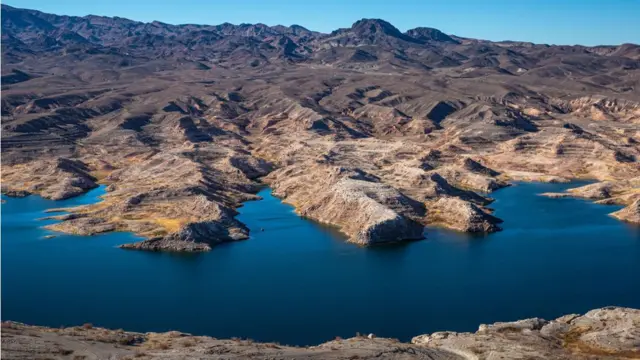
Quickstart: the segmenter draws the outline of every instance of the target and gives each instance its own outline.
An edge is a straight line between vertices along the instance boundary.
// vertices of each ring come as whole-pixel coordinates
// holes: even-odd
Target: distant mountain
[[[438,29],[423,27],[419,27],[407,31],[406,34],[411,37],[418,40],[425,42],[430,42],[428,41],[456,44],[461,43],[450,36],[445,34]]]
[[[391,24],[381,19],[361,19],[348,28],[339,29],[327,34],[311,31],[299,25],[285,26],[268,26],[264,24],[174,25],[158,22],[144,23],[118,17],[88,16],[81,17],[56,15],[2,5],[3,54],[7,61],[19,60],[32,53],[47,53],[49,57],[57,53],[79,52],[88,54],[97,53],[118,53],[146,57],[211,61],[233,67],[259,67],[294,62],[331,63],[339,67],[358,68],[352,64],[365,63],[379,67],[408,68],[419,71],[437,68],[461,67],[461,71],[470,68],[490,68],[497,72],[517,75],[536,68],[544,68],[555,62],[569,71],[589,72],[589,60],[583,56],[607,56],[611,60],[595,62],[612,70],[638,67],[639,45],[629,44],[607,47],[551,46],[520,42],[494,42],[456,37],[428,27],[419,27],[403,33]],[[552,60],[557,56],[563,56],[562,60]],[[465,76],[474,76],[468,70]]]

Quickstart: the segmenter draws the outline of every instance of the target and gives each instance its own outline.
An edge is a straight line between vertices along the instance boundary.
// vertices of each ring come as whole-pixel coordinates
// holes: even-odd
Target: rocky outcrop
[[[2,323],[2,358],[11,360],[36,358],[41,354],[67,360],[85,358],[97,359],[132,358],[164,359],[288,359],[394,359],[467,360],[471,359],[594,360],[634,359],[640,357],[640,310],[615,307],[609,307],[590,311],[584,315],[568,315],[549,321],[537,318],[483,325],[474,333],[460,333],[444,331],[414,337],[410,343],[402,343],[397,340],[377,337],[373,334],[345,339],[340,338],[315,346],[299,347],[237,339],[227,340],[187,334],[174,331],[163,333],[141,333],[95,328],[90,323],[82,326],[63,328],[47,328],[6,321]]]
[[[311,219],[336,226],[349,237],[349,241],[362,245],[369,245],[386,242],[422,239],[423,226],[413,219],[422,216],[425,210],[423,205],[405,196],[392,187],[378,182],[375,177],[360,171],[346,168],[317,165],[311,168],[300,169],[296,168],[287,168],[276,171],[267,178],[273,189],[274,195],[282,197],[284,201],[294,205],[298,214]]]
[[[640,224],[640,197],[628,206],[618,211],[611,213],[610,215],[620,220],[636,224]]]
[[[481,174],[492,177],[497,177],[500,173],[483,165],[480,163],[472,159],[467,157],[462,160],[462,166],[466,169],[472,172]]]
[[[443,226],[465,232],[474,232],[487,233],[502,230],[498,225],[502,220],[489,214],[474,204],[462,200],[458,198],[445,197],[429,204],[429,209],[427,217],[429,224]]]
[[[205,252],[211,250],[211,245],[205,242],[185,241],[177,239],[157,237],[157,238],[147,239],[139,242],[120,245],[119,247],[123,249],[138,250],[154,251],[177,252]]]
[[[515,181],[535,182],[558,183],[565,183],[570,182],[570,179],[564,177],[536,172],[524,171],[508,171],[501,176],[506,180]]]
[[[635,123],[640,123],[640,104],[636,102],[621,100],[614,98],[608,98],[600,96],[586,96],[559,103],[559,105],[575,116],[592,118],[592,119],[600,121],[615,119]]]
[[[565,193],[544,193],[540,195],[557,198],[562,197],[575,197],[593,200],[601,200],[606,199],[611,197],[612,187],[611,182],[601,182],[597,183],[575,188],[570,189]]]
[[[66,233],[77,235],[88,236],[117,230],[116,226],[102,218],[94,217],[88,217],[83,215],[73,214],[69,214],[65,215],[48,217],[43,219],[51,219],[62,220],[62,222],[57,223],[45,226],[46,229]]]
[[[605,205],[625,205],[626,207],[609,215],[626,222],[640,224],[640,178],[637,177],[625,180],[599,182],[580,187],[569,189],[565,192],[559,193],[544,193],[540,195],[555,198],[581,198],[591,200],[596,200],[597,203]]]
[[[3,178],[8,178],[12,180],[3,182],[3,192],[9,196],[13,194],[21,196],[25,196],[31,193],[36,193],[45,198],[53,200],[61,200],[76,196],[98,186],[96,182],[96,178],[89,174],[90,170],[86,164],[81,161],[64,158],[57,158],[50,160],[40,160],[33,163],[26,167],[21,165],[13,166],[11,164],[3,166]]]
[[[413,344],[435,348],[447,349],[468,359],[583,359],[627,359],[640,357],[640,328],[638,324],[640,317],[640,310],[625,308],[610,307],[590,311],[584,315],[567,315],[551,321],[536,318],[505,323],[497,323],[490,325],[480,325],[479,330],[473,333],[439,332],[428,335],[417,336],[412,339]]]
[[[19,198],[29,196],[31,193],[25,190],[17,190],[7,189],[3,186],[2,190],[2,194],[6,195],[6,196]]]
[[[120,248],[126,249],[177,252],[192,252],[209,251],[213,245],[225,242],[248,239],[248,229],[238,223],[233,227],[226,225],[220,221],[202,221],[204,222],[190,223],[185,225],[177,232],[161,238],[154,238],[135,243],[121,245]]]
[[[487,169],[486,170],[477,168],[471,172],[466,168],[455,166],[443,166],[431,172],[442,177],[447,180],[447,182],[455,185],[462,189],[487,193],[500,189],[509,185],[506,181],[499,180],[492,176],[484,173],[485,171],[490,172],[493,170]],[[466,197],[475,197],[471,195]]]
[[[44,189],[40,193],[41,196],[52,200],[61,200],[73,197],[84,193],[89,190],[98,186],[91,178],[83,176],[77,176],[79,177],[66,178],[61,182]]]

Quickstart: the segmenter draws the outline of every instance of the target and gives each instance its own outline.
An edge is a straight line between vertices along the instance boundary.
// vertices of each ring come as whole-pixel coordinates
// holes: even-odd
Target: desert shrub
[[[191,339],[186,339],[186,340],[182,342],[182,346],[185,347],[192,347],[196,345],[195,341]]]

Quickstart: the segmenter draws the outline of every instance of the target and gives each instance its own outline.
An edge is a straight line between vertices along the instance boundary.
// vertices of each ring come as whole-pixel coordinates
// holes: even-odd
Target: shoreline
[[[97,201],[93,203],[47,209],[45,213],[61,213],[57,215],[46,216],[38,220],[59,220],[55,223],[44,226],[48,230],[64,234],[90,236],[114,232],[128,232],[143,240],[132,243],[126,243],[119,246],[121,249],[132,250],[171,252],[193,252],[198,253],[210,251],[217,243],[210,244],[205,242],[177,241],[161,237],[150,237],[138,232],[119,228],[115,225],[107,224],[89,224],[88,228],[82,231],[68,220],[91,221],[92,217],[87,217],[81,212],[106,201],[104,197],[110,192],[105,190],[105,194],[98,196]],[[490,194],[510,186],[514,186],[518,183],[535,183],[566,184],[577,183],[575,187],[571,187],[561,192],[554,192],[542,193],[537,195],[553,198],[569,198],[586,200],[597,204],[608,205],[612,204],[624,206],[608,215],[625,223],[638,224],[632,218],[640,216],[631,209],[640,199],[627,204],[618,197],[614,197],[607,192],[594,196],[592,188],[604,187],[613,182],[582,178],[562,178],[558,176],[540,173],[533,177],[530,173],[525,177],[522,172],[516,172],[518,176],[512,177],[512,173],[508,172],[503,176],[497,176],[507,182],[505,186],[482,195],[488,196],[489,205],[494,201]],[[279,196],[273,187],[259,179],[260,184],[254,198],[241,202],[235,210],[240,209],[247,201],[259,201],[257,193],[265,188],[269,188],[273,196],[283,203],[293,207],[295,214],[300,217],[334,229],[344,237],[344,241],[364,246],[378,245],[375,243],[360,243],[352,239],[343,227],[330,221],[325,221],[308,214],[300,213],[299,207],[285,197]],[[427,228],[443,229],[468,234],[486,235],[492,232],[501,231],[501,227],[497,226],[493,229],[481,231],[465,229],[450,223],[446,218],[429,217],[426,222],[421,224],[424,232]],[[245,227],[246,231],[231,239],[231,241],[250,240],[249,229],[236,219],[238,212],[232,215],[235,222]],[[619,192],[630,191],[633,197],[633,184],[640,183],[637,179],[620,180],[616,183],[629,183],[630,190],[624,187]],[[107,188],[110,184],[100,183],[98,186],[63,200],[85,196],[90,192],[103,187]],[[480,212],[492,219],[493,209],[485,206]],[[3,195],[18,199],[27,196],[38,196],[51,201],[37,193],[33,193],[22,196],[13,196],[3,193]],[[394,241],[386,241],[382,243],[393,243],[423,240],[422,239],[401,239]],[[497,218],[496,223],[500,224],[502,220]],[[433,207],[437,213],[437,207]]]
[[[273,358],[292,359],[298,358],[313,359],[368,359],[379,358],[452,360],[489,358],[572,359],[589,359],[596,355],[600,359],[630,359],[640,357],[640,310],[620,307],[605,307],[592,310],[583,315],[569,314],[550,321],[538,318],[490,324],[480,324],[475,333],[461,333],[444,331],[414,336],[410,343],[402,343],[395,339],[379,338],[372,334],[358,334],[354,337],[345,339],[339,338],[314,346],[290,346],[272,342],[262,343],[240,338],[218,339],[207,336],[196,336],[175,331],[160,333],[145,333],[99,328],[89,324],[64,328],[56,328],[28,325],[11,321],[2,321],[2,359],[17,359],[41,353],[56,354],[58,359],[77,359],[89,356],[94,359],[105,359],[115,357],[123,359],[143,358],[218,359],[240,358],[255,359]]]

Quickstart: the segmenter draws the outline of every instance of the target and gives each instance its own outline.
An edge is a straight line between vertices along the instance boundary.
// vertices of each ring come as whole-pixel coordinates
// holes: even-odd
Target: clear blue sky
[[[59,14],[83,16],[89,14],[123,17],[146,22],[156,20],[172,24],[193,23],[201,24],[240,23],[264,23],[268,25],[285,25],[298,24],[313,30],[328,32],[340,27],[348,27],[357,20],[363,18],[383,18],[403,31],[418,26],[434,27],[450,34],[492,40],[516,40],[555,44],[582,44],[586,45],[631,43],[640,43],[640,0],[429,0],[194,0],[7,0],[4,4]]]

